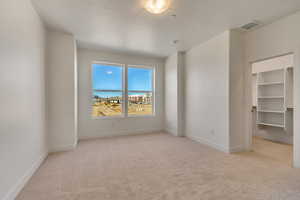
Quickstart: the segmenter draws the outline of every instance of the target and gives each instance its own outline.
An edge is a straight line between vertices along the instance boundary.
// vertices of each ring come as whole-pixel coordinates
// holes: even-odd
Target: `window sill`
[[[122,116],[106,117],[93,117],[90,119],[95,120],[119,120],[124,119],[139,118],[154,118],[157,116],[155,115],[135,115],[131,116]]]
[[[133,115],[125,117],[126,118],[153,118],[157,116],[154,115]]]

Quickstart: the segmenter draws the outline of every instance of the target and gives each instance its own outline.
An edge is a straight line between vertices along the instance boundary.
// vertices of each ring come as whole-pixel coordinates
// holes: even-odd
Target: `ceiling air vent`
[[[251,22],[240,27],[242,30],[247,31],[251,30],[260,26],[262,24],[257,21],[252,21],[254,22]]]

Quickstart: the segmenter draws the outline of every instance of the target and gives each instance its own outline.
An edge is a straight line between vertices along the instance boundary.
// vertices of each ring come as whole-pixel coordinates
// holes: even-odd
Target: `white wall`
[[[236,152],[245,150],[244,111],[244,47],[243,34],[234,30],[230,30],[186,52],[185,61],[185,114],[185,131],[187,136],[225,152]]]
[[[165,62],[165,82],[164,86],[165,86],[164,92],[165,118],[165,130],[170,133],[176,136],[184,136],[183,129],[183,62],[183,53],[177,51],[176,53],[168,57]]]
[[[6,200],[10,200],[14,199],[16,195],[45,157],[47,152],[45,121],[45,61],[44,57],[45,43],[45,31],[42,23],[32,6],[30,0],[1,0],[0,3],[0,97],[0,163],[0,199]]]
[[[185,89],[184,91],[185,85],[185,79],[184,81],[185,73],[185,52],[179,52],[178,55],[178,71],[177,69],[178,75],[178,95],[177,99],[178,105],[177,103],[178,117],[178,136],[185,136],[185,117],[184,119],[185,113],[185,109],[184,105],[185,97]]]
[[[137,134],[138,133],[158,131],[163,130],[164,121],[163,90],[164,61],[165,60],[140,56],[123,54],[93,50],[79,49],[78,52],[79,90],[79,130],[78,132],[80,140],[81,139],[112,136],[119,135]],[[157,67],[155,77],[156,81],[155,96],[156,101],[155,103],[156,117],[133,117],[109,119],[92,119],[90,112],[92,91],[91,88],[91,65],[93,61],[104,61],[116,63],[139,65],[149,65]]]
[[[243,33],[235,30],[230,30],[230,40],[229,49],[230,53],[229,57],[230,67],[229,71],[230,87],[230,92],[229,90],[230,97],[229,101],[230,105],[230,115],[229,113],[230,121],[230,152],[237,152],[245,150],[246,141],[245,140],[245,125],[244,121],[245,113],[244,114],[245,109],[244,88],[244,71],[245,53],[245,49],[243,37]]]
[[[246,65],[247,63],[246,74],[247,81],[246,90],[247,108],[246,112],[248,113],[246,122],[247,124],[247,131],[251,130],[251,125],[250,121],[251,117],[250,111],[251,107],[251,67],[250,62],[285,54],[291,52],[295,52],[296,59],[294,76],[295,80],[294,87],[294,104],[295,108],[294,113],[294,121],[298,123],[295,123],[294,124],[294,165],[300,168],[300,136],[299,132],[300,128],[300,124],[298,122],[300,121],[300,113],[298,110],[300,107],[300,94],[299,90],[300,80],[299,59],[300,37],[300,28],[299,24],[300,18],[300,12],[299,12],[275,22],[271,24],[254,31],[247,33],[245,37],[246,47]]]
[[[253,63],[251,67],[252,69],[252,74],[256,74],[261,72],[265,72],[279,69],[283,69],[287,68],[294,67],[294,55],[292,54],[287,54],[289,55],[278,56],[280,57],[275,57],[270,59],[264,60],[257,62]]]
[[[49,146],[51,152],[68,150],[74,148],[77,143],[77,82],[76,49],[76,43],[72,35],[60,32],[48,31],[47,34],[47,114]]]
[[[177,133],[178,123],[177,125],[178,120],[177,99],[178,78],[177,73],[178,67],[177,69],[178,63],[178,54],[176,51],[176,53],[170,56],[166,59],[165,66],[165,85],[164,83],[165,88],[164,89],[165,93],[164,97],[165,113],[165,130],[170,133],[177,136],[178,132]]]
[[[225,152],[229,152],[229,52],[230,31],[226,31],[226,32],[204,43],[197,46],[186,52],[185,61],[185,130],[186,136],[207,144]]]

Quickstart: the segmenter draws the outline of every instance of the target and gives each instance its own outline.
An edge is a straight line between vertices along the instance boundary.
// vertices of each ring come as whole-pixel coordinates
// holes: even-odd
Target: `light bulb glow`
[[[160,14],[164,12],[169,9],[170,4],[170,0],[146,0],[145,5],[145,9],[149,12],[155,14]]]

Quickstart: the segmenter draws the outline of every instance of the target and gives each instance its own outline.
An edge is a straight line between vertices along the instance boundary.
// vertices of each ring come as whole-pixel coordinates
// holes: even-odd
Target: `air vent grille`
[[[258,22],[251,22],[249,23],[242,26],[241,25],[241,29],[246,30],[247,31],[259,26],[261,24]]]

